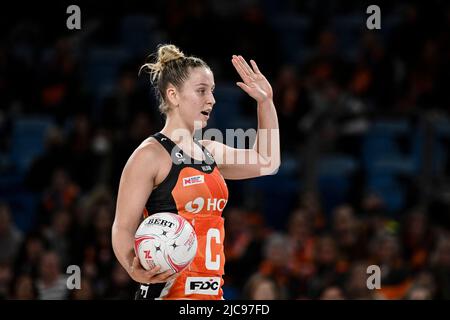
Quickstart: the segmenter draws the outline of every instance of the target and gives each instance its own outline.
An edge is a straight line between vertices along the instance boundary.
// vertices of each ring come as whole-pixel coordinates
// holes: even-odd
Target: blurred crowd
[[[343,23],[333,24],[337,17],[365,16],[367,6],[355,1],[239,1],[232,5],[219,1],[171,1],[155,1],[147,7],[118,5],[106,17],[97,6],[83,16],[83,29],[77,32],[54,28],[54,22],[32,19],[25,10],[22,18],[1,30],[0,65],[0,299],[132,299],[137,288],[115,258],[111,245],[111,228],[114,215],[116,194],[122,168],[134,149],[146,138],[161,129],[164,122],[147,79],[137,77],[138,68],[161,41],[174,43],[187,53],[202,57],[213,69],[218,90],[237,81],[229,60],[235,52],[254,59],[273,84],[280,125],[283,163],[276,181],[279,190],[262,191],[273,180],[229,181],[230,199],[224,213],[226,227],[225,250],[226,258],[225,299],[450,299],[450,205],[443,200],[436,202],[434,196],[449,186],[448,134],[443,140],[442,159],[434,169],[421,168],[397,184],[406,194],[399,206],[367,187],[370,180],[364,166],[349,178],[349,188],[342,197],[322,192],[316,166],[326,155],[340,153],[362,163],[365,150],[364,135],[379,118],[405,121],[414,126],[425,120],[449,120],[448,89],[450,78],[449,49],[450,6],[441,1],[381,3],[383,32],[365,29],[365,19],[351,39]],[[89,62],[93,48],[104,49],[131,41],[131,35],[120,36],[120,18],[128,15],[134,17],[151,16],[149,42],[131,42],[132,48],[142,48],[121,59],[116,68],[96,70]],[[14,156],[18,144],[28,142],[15,137],[17,122],[34,117],[47,120],[41,149],[21,166]],[[251,100],[237,99],[239,113],[233,117],[248,125],[256,116]],[[81,268],[81,290],[68,290],[66,283],[70,264]],[[373,264],[381,268],[381,289],[369,290],[367,268]],[[220,123],[213,113],[211,123],[226,127],[239,123]],[[107,87],[100,76],[111,75]],[[275,191],[283,192],[283,198],[277,198]],[[408,145],[401,139],[400,150]],[[369,155],[383,152],[377,149]]]

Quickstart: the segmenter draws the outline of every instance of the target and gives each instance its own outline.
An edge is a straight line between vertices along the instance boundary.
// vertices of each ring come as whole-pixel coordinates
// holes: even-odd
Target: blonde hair
[[[193,56],[185,56],[183,52],[177,47],[171,44],[166,44],[162,45],[159,45],[156,55],[156,61],[143,64],[139,70],[139,74],[144,71],[150,74],[150,80],[156,91],[159,102],[159,109],[162,114],[167,114],[170,108],[166,100],[166,90],[169,84],[173,85],[178,89],[180,89],[184,82],[188,79],[190,72],[189,68],[204,67],[210,69],[208,65],[201,59]],[[149,58],[155,61],[155,54],[151,54]]]

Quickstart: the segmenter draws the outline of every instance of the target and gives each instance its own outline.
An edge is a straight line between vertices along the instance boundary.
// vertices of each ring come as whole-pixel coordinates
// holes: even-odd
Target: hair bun
[[[157,63],[159,62],[163,68],[168,62],[175,60],[185,57],[184,53],[177,47],[176,46],[171,44],[166,44],[168,45],[163,45],[158,48],[157,59]]]
[[[157,55],[155,63],[147,63],[142,66],[139,71],[139,75],[143,70],[150,73],[151,82],[155,82],[159,77],[166,64],[172,61],[186,57],[180,49],[174,45],[170,44],[166,44],[158,47]]]

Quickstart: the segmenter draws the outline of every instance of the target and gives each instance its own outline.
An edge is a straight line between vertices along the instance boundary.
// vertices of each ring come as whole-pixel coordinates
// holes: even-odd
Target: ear
[[[166,96],[169,103],[173,106],[178,106],[179,104],[179,96],[177,88],[173,85],[169,83],[167,88],[166,91]]]

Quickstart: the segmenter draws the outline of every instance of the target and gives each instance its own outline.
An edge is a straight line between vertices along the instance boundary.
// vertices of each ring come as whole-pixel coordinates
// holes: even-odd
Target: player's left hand
[[[273,93],[271,85],[265,77],[260,71],[255,61],[250,59],[251,68],[242,56],[233,55],[232,60],[233,65],[243,81],[244,82],[237,82],[237,85],[259,103],[269,100],[273,99]]]

